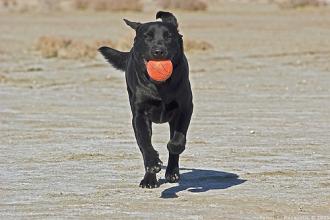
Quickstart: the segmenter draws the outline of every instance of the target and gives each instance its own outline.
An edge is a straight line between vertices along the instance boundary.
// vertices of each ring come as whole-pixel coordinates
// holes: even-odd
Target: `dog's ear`
[[[156,15],[156,19],[160,18],[163,22],[172,24],[173,25],[177,28],[178,28],[178,25],[176,17],[171,13],[169,12],[162,11],[158,11]]]
[[[126,19],[123,19],[127,25],[131,27],[131,28],[135,30],[142,24],[138,22],[133,22]]]

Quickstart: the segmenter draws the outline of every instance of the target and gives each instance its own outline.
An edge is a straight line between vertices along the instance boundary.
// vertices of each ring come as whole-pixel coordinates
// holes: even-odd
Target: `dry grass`
[[[89,42],[81,40],[71,39],[66,38],[62,37],[47,36],[43,36],[38,39],[36,45],[36,49],[41,52],[42,57],[46,58],[59,57],[57,58],[73,59],[95,58],[97,54],[97,49],[101,46],[113,46],[112,41],[108,40],[100,40]]]
[[[272,0],[272,2],[273,2],[279,6],[281,8],[286,9],[295,8],[299,8],[313,6],[324,6],[329,4],[330,2],[329,0]]]
[[[46,0],[0,0],[0,10],[15,11],[22,12],[35,11],[39,11],[41,12],[59,10],[60,8],[60,1]]]
[[[66,48],[70,43],[71,45],[71,40],[66,38],[58,37],[43,36],[39,38],[36,45],[36,49],[40,51],[42,56],[46,58],[57,57],[58,55],[58,51],[62,48]]]
[[[207,5],[206,1],[200,0],[157,0],[157,3],[161,8],[166,9],[178,9],[190,11],[204,11],[207,9]]]
[[[213,47],[209,42],[197,40],[187,39],[185,40],[184,41],[184,50],[187,52],[192,52],[205,51],[213,49]]]
[[[110,40],[100,40],[90,41],[54,36],[43,36],[38,39],[36,45],[36,49],[40,52],[42,57],[47,58],[52,58],[56,57],[66,59],[91,59],[95,58],[98,52],[97,49],[102,46],[107,46],[115,48],[124,51],[129,51],[133,44],[133,35],[126,35],[128,36],[119,39],[115,44]],[[211,44],[205,41],[201,41],[188,39],[184,41],[184,48],[186,52],[193,52],[206,51],[212,49],[213,47]]]
[[[0,10],[15,11],[23,12],[32,11],[41,11],[39,12],[48,11],[55,11],[62,10],[66,11],[79,10],[84,10],[107,11],[143,11],[143,3],[139,0],[118,0],[120,1],[112,0],[52,0],[0,0]]]
[[[194,52],[207,51],[213,49],[213,45],[206,41],[191,39],[184,39],[184,48],[185,52]],[[128,35],[124,37],[118,40],[118,41],[116,44],[116,48],[120,50],[127,51],[129,51],[133,45],[134,37],[133,35]]]
[[[142,11],[143,7],[143,4],[138,0],[118,0],[120,1],[112,0],[74,0],[73,3],[74,8],[77,9],[82,10],[86,10],[91,9],[97,11]]]
[[[127,35],[121,38],[117,41],[116,48],[119,50],[125,51],[129,51],[132,48],[134,40],[134,36],[132,34],[128,34],[130,35]]]

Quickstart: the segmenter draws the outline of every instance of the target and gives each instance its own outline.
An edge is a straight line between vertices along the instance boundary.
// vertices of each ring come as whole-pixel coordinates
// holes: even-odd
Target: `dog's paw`
[[[144,177],[141,181],[140,183],[140,187],[145,188],[155,188],[159,187],[160,184],[159,183],[157,180],[156,175],[155,173],[146,173]]]
[[[181,154],[185,149],[186,139],[185,135],[179,132],[175,132],[173,138],[168,142],[167,147],[170,153],[175,154]]]
[[[147,164],[146,168],[146,172],[154,174],[160,172],[161,168],[161,167],[163,164],[161,160],[159,159],[157,159],[157,160],[149,162],[149,164]]]
[[[161,168],[162,164],[163,165],[162,161],[158,158],[158,156],[151,159],[148,159],[146,162],[145,169],[146,167],[146,172],[149,173],[154,174],[160,172]]]
[[[166,170],[165,177],[166,181],[172,183],[178,182],[180,180],[180,176],[179,169],[178,167],[175,168],[170,170],[168,169]]]

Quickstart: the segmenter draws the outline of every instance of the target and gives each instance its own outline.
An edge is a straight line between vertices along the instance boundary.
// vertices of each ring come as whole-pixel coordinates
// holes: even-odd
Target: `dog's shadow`
[[[178,197],[177,193],[186,190],[193,193],[198,193],[205,192],[210,190],[225,189],[237,185],[244,183],[247,180],[240,179],[237,174],[219,171],[213,170],[199,169],[195,169],[181,168],[180,171],[190,170],[181,174],[179,184],[164,190],[161,194],[161,198],[176,198]],[[163,178],[160,181],[162,185],[166,182]]]

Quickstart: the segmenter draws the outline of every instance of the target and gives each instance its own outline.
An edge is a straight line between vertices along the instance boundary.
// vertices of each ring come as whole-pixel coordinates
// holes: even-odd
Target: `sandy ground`
[[[292,11],[282,11],[273,6],[223,4],[213,8],[208,12],[177,12],[181,32],[186,36],[211,42],[215,50],[188,54],[194,95],[195,110],[189,133],[187,150],[183,153],[181,161],[182,181],[178,184],[164,183],[164,168],[158,176],[163,184],[157,189],[140,189],[138,184],[143,175],[143,166],[130,123],[131,114],[129,109],[123,74],[109,67],[100,56],[93,60],[44,59],[32,49],[35,42],[41,35],[58,35],[88,39],[119,38],[126,35],[129,30],[121,21],[122,17],[145,21],[153,19],[155,11],[143,13],[129,13],[21,14],[0,14],[0,219],[234,219],[330,219],[330,61],[330,9],[308,9]],[[166,145],[169,133],[166,125],[155,125],[153,141],[163,161],[167,160]]]

